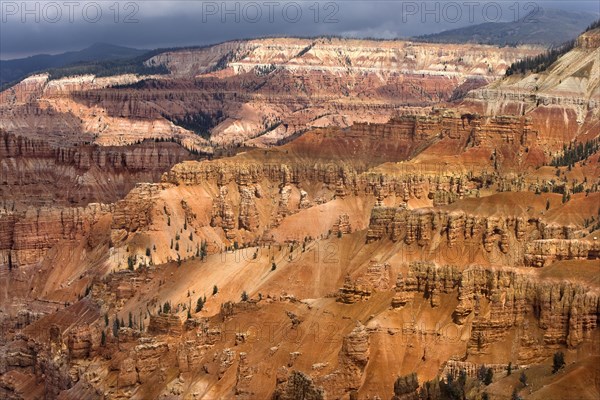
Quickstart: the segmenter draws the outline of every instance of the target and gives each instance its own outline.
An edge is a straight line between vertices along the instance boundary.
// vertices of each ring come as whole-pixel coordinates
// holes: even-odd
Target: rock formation
[[[160,51],[144,62],[149,66],[165,66],[171,73],[161,76],[116,75],[107,77],[34,75],[0,93],[0,397],[9,399],[184,398],[294,399],[377,398],[411,399],[440,396],[450,383],[464,380],[470,397],[508,395],[516,380],[503,374],[509,368],[531,368],[539,382],[528,386],[534,396],[561,395],[560,384],[580,385],[595,373],[600,305],[598,294],[599,227],[598,128],[598,31],[593,28],[579,38],[573,49],[544,71],[502,77],[509,64],[542,49],[323,38],[273,38],[229,42],[203,48]],[[550,374],[551,357],[563,350],[568,364],[558,374]],[[476,379],[481,367],[494,370],[494,383],[484,388]],[[569,396],[599,396],[593,385],[569,388]]]

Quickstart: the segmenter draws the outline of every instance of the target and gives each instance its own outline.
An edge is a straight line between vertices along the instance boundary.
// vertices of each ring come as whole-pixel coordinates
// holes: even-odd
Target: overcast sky
[[[84,1],[64,0],[29,2],[0,0],[0,59],[6,59],[22,57],[40,53],[51,54],[81,49],[98,42],[102,42],[149,49],[154,48],[209,44],[226,40],[271,35],[295,35],[304,36],[333,35],[388,38],[404,37],[440,31],[486,21],[509,21],[531,12],[538,15],[547,8],[600,13],[599,0],[585,1],[476,1],[472,0],[458,1],[447,0],[433,1],[330,1],[322,0],[298,1],[252,0],[236,1],[144,1],[108,0]]]

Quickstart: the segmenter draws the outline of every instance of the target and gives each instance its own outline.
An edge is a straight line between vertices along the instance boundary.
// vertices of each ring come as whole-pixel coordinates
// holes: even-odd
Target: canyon
[[[524,398],[598,398],[600,289],[600,153],[596,149],[563,165],[556,158],[571,154],[569,145],[586,143],[591,149],[600,138],[600,29],[583,32],[573,48],[544,71],[503,76],[513,61],[540,54],[544,49],[324,38],[312,39],[275,38],[228,42],[210,47],[164,51],[144,61],[147,66],[166,66],[169,75],[72,76],[54,79],[48,73],[30,76],[0,94],[0,397],[10,399],[382,399],[449,398],[453,382],[460,382],[463,398],[510,398],[513,390]],[[553,357],[560,352],[567,359],[564,367],[552,372]],[[521,372],[529,378],[528,386],[518,382]],[[493,375],[487,383],[481,371]]]

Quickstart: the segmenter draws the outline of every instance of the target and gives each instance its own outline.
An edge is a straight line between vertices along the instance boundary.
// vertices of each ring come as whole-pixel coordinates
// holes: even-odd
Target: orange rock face
[[[159,53],[145,63],[169,68],[170,76],[67,77],[56,81],[44,76],[29,77],[0,96],[0,397],[11,399],[46,398],[293,399],[442,398],[448,391],[463,390],[467,397],[509,398],[522,370],[528,375],[531,397],[560,397],[565,380],[574,382],[568,393],[577,398],[599,397],[591,380],[598,351],[600,231],[597,101],[597,31],[582,34],[575,48],[545,72],[501,78],[510,62],[540,50],[469,45],[444,45],[326,39],[267,39],[231,42],[207,48]],[[553,356],[563,351],[567,365],[552,374]],[[569,152],[570,141],[587,146],[586,154]],[[550,165],[557,155],[570,156],[568,165]]]

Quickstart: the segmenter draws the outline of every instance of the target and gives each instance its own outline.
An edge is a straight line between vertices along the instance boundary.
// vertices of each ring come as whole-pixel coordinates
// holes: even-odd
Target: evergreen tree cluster
[[[595,217],[593,216],[589,219],[585,219],[584,221],[584,225],[586,228],[590,228],[589,231],[592,232],[596,230],[600,230],[600,207],[598,210],[597,218],[593,218]]]
[[[212,114],[201,111],[194,114],[187,114],[182,117],[175,117],[164,115],[162,115],[176,125],[191,131],[205,139],[210,139],[210,130],[223,120],[223,114],[221,110],[218,110]]]
[[[541,54],[534,57],[528,57],[522,60],[512,63],[506,72],[506,77],[518,73],[523,75],[527,72],[532,71],[537,73],[546,70],[551,65],[560,57],[574,48],[577,41],[573,40],[554,48],[549,49],[546,53]],[[595,29],[600,28],[600,19],[599,19],[586,28],[585,32]]]
[[[228,64],[236,59],[236,55],[234,51],[233,50],[228,52],[219,59],[215,64],[215,65],[210,68],[209,68],[207,72],[213,72],[221,70],[227,68]]]
[[[584,31],[587,32],[594,29],[600,28],[600,19],[597,20],[588,26],[588,28]]]
[[[276,70],[277,68],[274,64],[270,64],[268,65],[262,65],[255,67],[255,74],[258,76],[265,76]]]
[[[506,76],[510,76],[514,74],[524,74],[531,71],[537,73],[544,71],[560,57],[573,49],[575,45],[575,41],[574,40],[563,44],[563,45],[550,49],[546,52],[533,57],[526,57],[525,59],[513,62],[506,72]]]
[[[313,46],[313,44],[311,43],[300,51],[295,57],[295,58],[299,58],[301,57],[311,50]]]
[[[447,374],[446,381],[442,380],[439,382],[442,398],[452,400],[461,400],[465,398],[465,387],[467,379],[466,371],[461,370],[457,379],[455,379],[451,373]]]
[[[566,166],[573,166],[575,163],[586,159],[600,149],[600,142],[598,138],[595,138],[584,143],[580,142],[576,143],[572,143],[563,146],[562,156],[554,157],[550,165],[555,167]]]
[[[126,59],[102,61],[80,63],[64,67],[52,69],[48,70],[49,76],[52,80],[70,76],[92,74],[99,77],[111,76],[125,74],[150,75],[165,75],[170,73],[167,67],[163,65],[151,66],[146,65],[144,62],[148,56],[144,55],[131,59]]]

